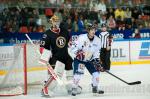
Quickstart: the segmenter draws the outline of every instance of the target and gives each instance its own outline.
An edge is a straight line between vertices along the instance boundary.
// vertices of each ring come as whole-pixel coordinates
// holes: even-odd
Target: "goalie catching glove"
[[[105,71],[103,67],[101,65],[100,59],[98,58],[94,59],[91,61],[91,62],[98,71],[104,72]]]

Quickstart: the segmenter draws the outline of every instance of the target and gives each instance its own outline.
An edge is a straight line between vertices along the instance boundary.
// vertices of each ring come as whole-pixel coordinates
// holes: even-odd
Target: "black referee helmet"
[[[102,27],[106,27],[108,26],[104,23],[100,26]]]

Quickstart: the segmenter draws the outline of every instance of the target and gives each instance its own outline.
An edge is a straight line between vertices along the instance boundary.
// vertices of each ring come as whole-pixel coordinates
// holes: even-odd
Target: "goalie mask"
[[[53,28],[59,28],[60,22],[60,20],[58,16],[54,15],[49,19],[51,20],[49,20],[52,25]]]

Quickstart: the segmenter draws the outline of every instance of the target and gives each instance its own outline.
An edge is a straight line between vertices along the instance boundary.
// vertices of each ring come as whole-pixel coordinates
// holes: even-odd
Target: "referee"
[[[101,48],[100,57],[102,64],[103,68],[106,70],[110,70],[110,66],[111,62],[110,60],[111,50],[112,36],[107,30],[107,28],[106,24],[102,24],[101,29],[101,34],[100,32],[99,37],[101,40]]]

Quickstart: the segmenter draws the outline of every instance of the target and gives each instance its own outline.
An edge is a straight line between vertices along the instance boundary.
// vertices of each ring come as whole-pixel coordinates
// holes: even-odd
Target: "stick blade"
[[[138,81],[134,82],[128,83],[128,85],[132,85],[141,84],[141,81]]]

